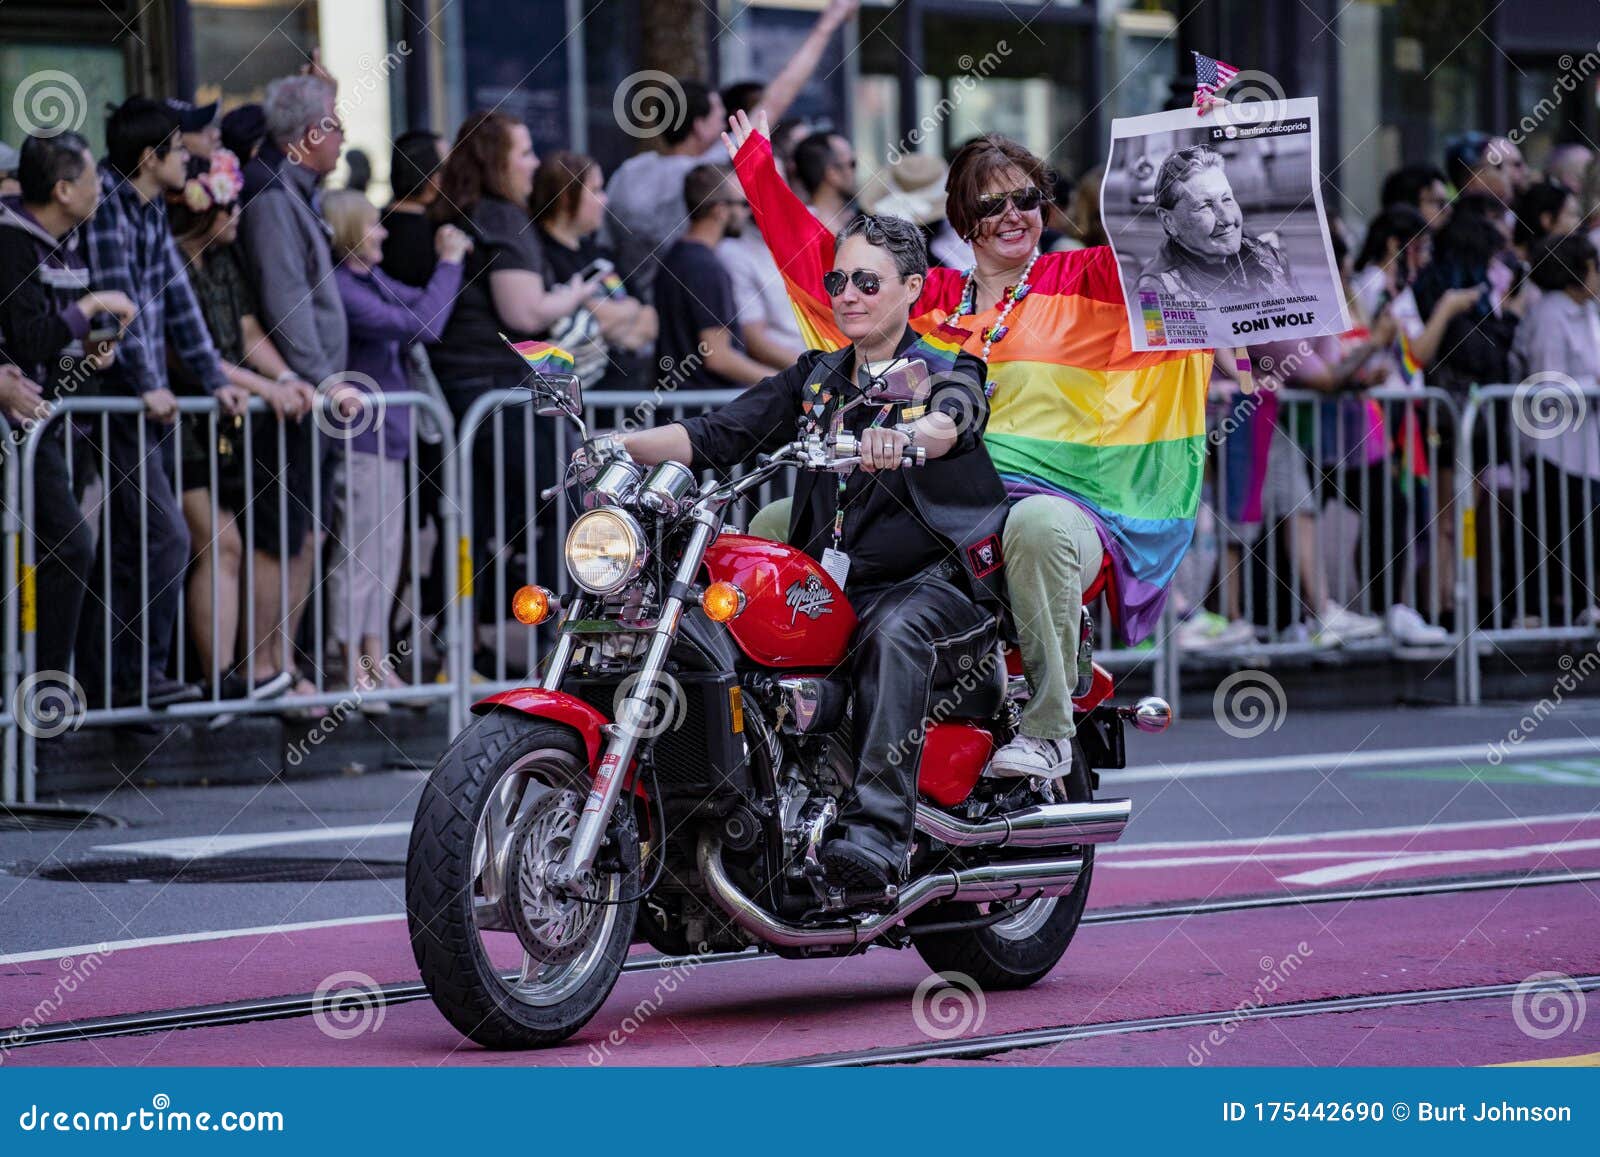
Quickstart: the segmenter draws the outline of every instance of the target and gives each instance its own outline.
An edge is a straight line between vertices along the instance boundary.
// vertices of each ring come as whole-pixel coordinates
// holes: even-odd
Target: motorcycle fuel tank
[[[842,591],[812,558],[791,546],[748,535],[724,534],[707,550],[704,565],[711,581],[728,582],[738,587],[745,597],[744,609],[726,625],[740,649],[750,659],[765,666],[777,668],[826,668],[844,660],[857,619]]]

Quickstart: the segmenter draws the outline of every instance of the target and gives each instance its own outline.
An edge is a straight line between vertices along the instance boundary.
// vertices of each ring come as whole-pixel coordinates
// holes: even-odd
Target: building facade
[[[1556,142],[1600,140],[1600,7],[1588,0],[1512,5],[1482,0],[865,0],[859,20],[834,46],[795,111],[849,130],[868,172],[894,149],[945,152],[977,130],[998,130],[1018,137],[1068,172],[1081,172],[1101,158],[1110,119],[1188,102],[1190,50],[1200,50],[1261,74],[1264,87],[1321,99],[1325,167],[1343,213],[1370,213],[1381,174],[1404,161],[1439,158],[1445,138],[1471,127],[1514,132],[1534,164]],[[526,120],[540,148],[578,147],[610,168],[643,144],[619,127],[613,107],[619,88],[642,67],[644,29],[666,9],[651,0],[7,0],[0,14],[0,140],[16,135],[16,90],[49,69],[73,76],[90,111],[135,90],[179,93],[232,106],[258,98],[270,78],[296,70],[315,49],[342,83],[341,109],[351,144],[368,152],[381,187],[388,140],[398,130],[423,124],[447,132],[473,107],[499,106]],[[719,85],[772,76],[797,46],[823,0],[711,0],[697,5],[705,78]],[[98,142],[97,115],[84,126]]]

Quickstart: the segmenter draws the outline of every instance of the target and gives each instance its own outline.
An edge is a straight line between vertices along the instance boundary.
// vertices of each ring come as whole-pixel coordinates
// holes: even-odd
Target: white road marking
[[[1260,848],[1286,846],[1322,841],[1529,827],[1538,824],[1600,822],[1600,810],[1521,817],[1512,817],[1489,820],[1457,821],[1362,829],[1349,829],[1254,837],[1233,837],[1222,839],[1111,844],[1101,846],[1096,853],[1097,860],[1103,857],[1119,857],[1157,851],[1214,849],[1239,847]]]
[[[362,925],[404,920],[404,913],[394,913],[232,929],[212,930],[27,951],[0,956],[0,965],[23,963],[42,960],[93,955],[108,955],[125,950],[177,944],[195,943],[238,937],[253,936]]]
[[[1320,868],[1280,878],[1283,883],[1311,885],[1329,884],[1421,866],[1445,864],[1491,862],[1521,858],[1531,855],[1548,855],[1566,851],[1600,849],[1600,838],[1544,843],[1509,847],[1407,852],[1396,853],[1378,858]]]
[[[1407,764],[1464,761],[1487,764],[1489,752],[1497,740],[1441,747],[1392,748],[1379,750],[1200,761],[1101,772],[1102,780],[1109,785],[1161,781],[1174,778],[1193,779],[1296,771],[1343,770]],[[1519,762],[1533,758],[1589,755],[1600,760],[1600,739],[1526,741],[1511,749]]]
[[[361,841],[377,838],[409,835],[412,825],[410,821],[393,822],[302,830],[180,837],[98,846],[95,851],[163,856],[175,859],[198,859],[241,851],[305,843],[332,841]]]

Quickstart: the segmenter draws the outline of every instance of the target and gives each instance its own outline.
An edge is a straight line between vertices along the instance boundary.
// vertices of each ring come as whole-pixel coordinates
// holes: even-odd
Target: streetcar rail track
[[[754,1067],[859,1067],[920,1062],[935,1059],[977,1059],[1030,1048],[1096,1038],[1184,1028],[1203,1027],[1238,1021],[1281,1019],[1409,1006],[1513,997],[1524,983],[1505,983],[1319,999],[1286,1004],[1267,1005],[1078,1025],[1037,1028],[978,1036],[785,1059]],[[1600,974],[1569,978],[1579,992],[1600,991]]]
[[[30,1028],[0,1028],[0,1052],[42,1045],[106,1039],[168,1031],[227,1026],[262,1021],[300,1018],[316,1014],[323,1003],[313,992],[59,1022]],[[1104,925],[1278,908],[1579,883],[1600,880],[1600,870],[1523,874],[1300,893],[1287,896],[1249,897],[1094,911],[1084,914],[1083,924]],[[623,973],[650,972],[684,966],[781,960],[773,953],[748,951],[711,953],[696,957],[658,956],[631,958],[624,963]],[[426,999],[429,993],[419,981],[385,984],[367,993],[374,1006],[390,1007]],[[1080,1026],[1089,1035],[1097,1035],[1093,1026]],[[1066,1030],[1042,1029],[1029,1031],[1046,1033]],[[866,1061],[858,1063],[894,1063],[889,1061]],[[1146,1031],[1127,1027],[1124,1032]]]

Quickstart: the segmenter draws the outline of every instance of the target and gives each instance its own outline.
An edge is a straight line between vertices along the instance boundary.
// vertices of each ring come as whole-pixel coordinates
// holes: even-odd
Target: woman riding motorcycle
[[[842,835],[823,844],[820,859],[829,881],[864,901],[886,898],[888,886],[906,878],[922,740],[933,699],[994,653],[1001,602],[999,542],[1007,495],[980,437],[987,417],[983,362],[959,350],[967,334],[946,328],[924,341],[907,324],[928,272],[923,235],[913,223],[895,217],[861,217],[829,243],[836,259],[823,279],[838,329],[851,343],[834,352],[807,351],[791,369],[765,379],[716,411],[618,439],[634,461],[649,466],[668,460],[723,472],[810,432],[859,441],[860,469],[850,475],[799,474],[786,537],[815,558],[842,587],[859,620],[850,651],[856,771],[839,816]],[[796,613],[825,614],[831,598],[822,586],[795,596]],[[896,369],[925,374],[921,394],[890,387]],[[926,458],[925,467],[900,470],[907,456]],[[604,444],[585,451],[603,457]]]
[[[1020,734],[991,760],[989,774],[1059,778],[1071,771],[1074,690],[1082,604],[1102,583],[1121,637],[1131,644],[1149,634],[1159,619],[1171,579],[1192,537],[1205,459],[1205,403],[1212,351],[1132,351],[1114,254],[1108,246],[1042,254],[1037,251],[1051,185],[1044,163],[1017,142],[991,134],[967,143],[952,161],[947,185],[949,222],[974,247],[975,267],[967,271],[930,269],[910,322],[923,334],[949,321],[969,330],[964,350],[985,360],[991,411],[983,440],[1013,502],[1001,536],[1010,606],[1032,695],[1023,710]],[[834,265],[833,240],[776,172],[766,129],[739,113],[724,138],[761,230],[778,263],[809,344],[830,349],[840,340],[823,303],[822,275]],[[776,535],[773,511],[763,511],[751,532]]]

